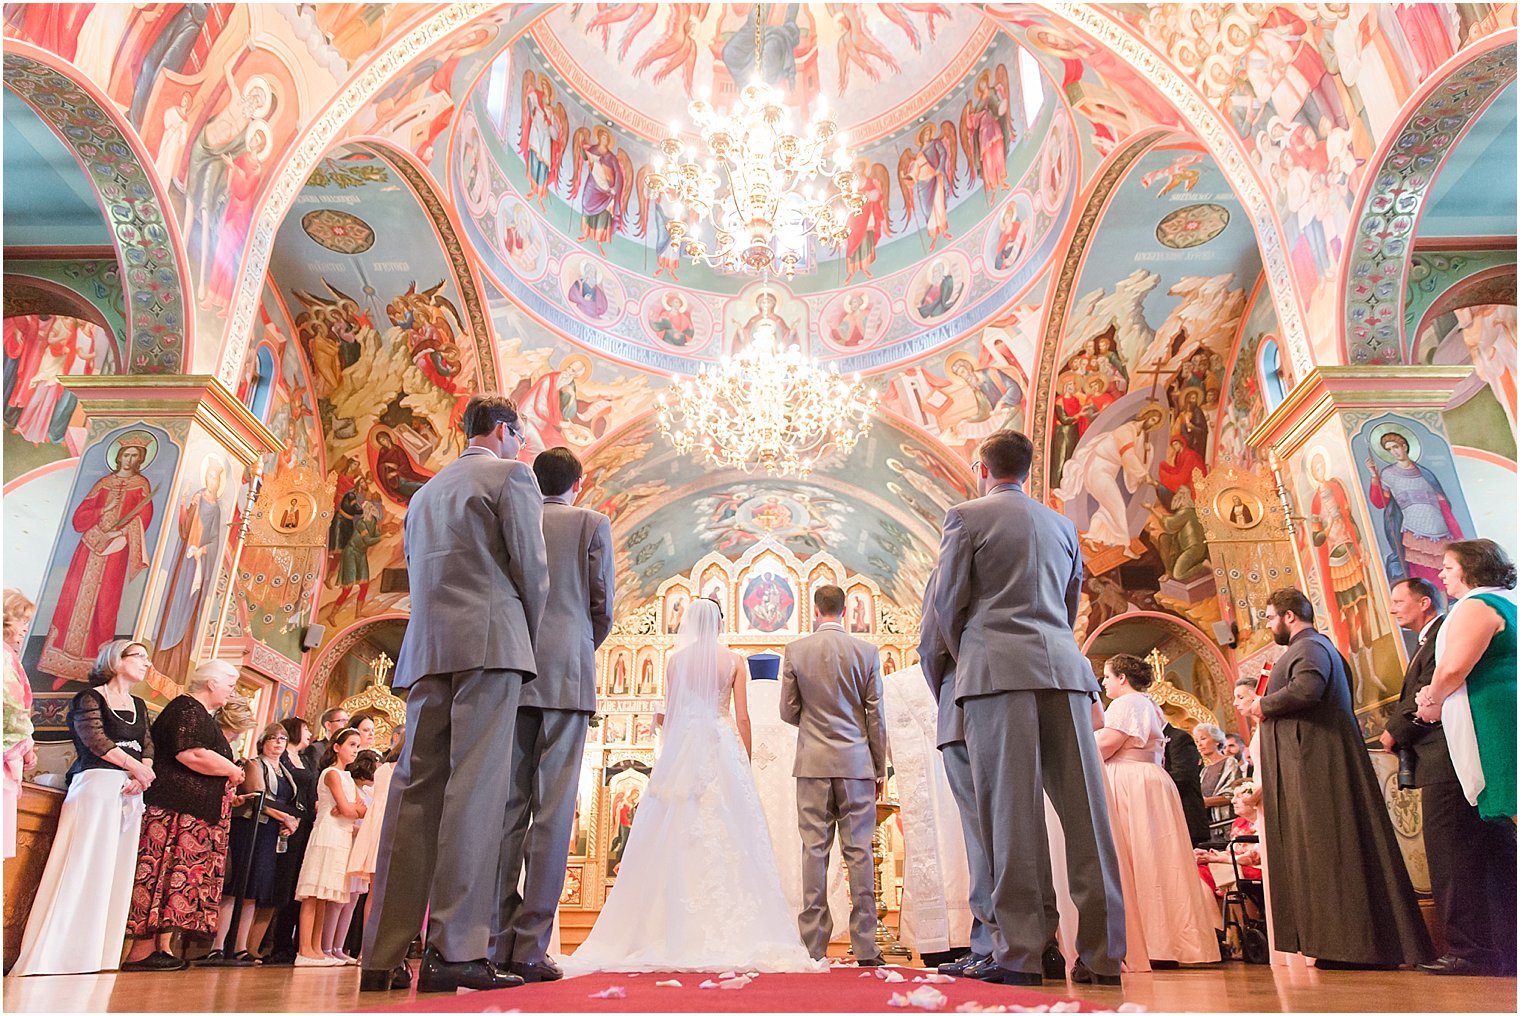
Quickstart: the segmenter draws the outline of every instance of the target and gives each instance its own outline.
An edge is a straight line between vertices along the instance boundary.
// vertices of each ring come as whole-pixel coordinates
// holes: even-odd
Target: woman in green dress
[[[1441,721],[1463,790],[1484,819],[1516,819],[1517,676],[1516,671],[1516,568],[1499,546],[1489,539],[1447,542],[1440,574],[1453,605],[1438,634],[1436,670],[1431,684],[1417,696],[1419,718],[1428,722]]]

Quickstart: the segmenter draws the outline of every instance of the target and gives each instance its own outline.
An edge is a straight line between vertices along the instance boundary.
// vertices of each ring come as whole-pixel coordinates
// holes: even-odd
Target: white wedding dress
[[[588,938],[561,964],[567,977],[602,971],[823,971],[828,964],[811,960],[800,938],[796,917],[785,901],[769,834],[750,767],[730,714],[734,680],[743,660],[717,644],[719,609],[711,601],[699,598],[686,610],[677,647],[668,661],[662,747],[633,823],[616,881]]]

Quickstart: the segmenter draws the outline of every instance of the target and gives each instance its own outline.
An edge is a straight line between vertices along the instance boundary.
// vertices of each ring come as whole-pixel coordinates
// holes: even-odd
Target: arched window
[[[1280,348],[1275,338],[1269,335],[1261,342],[1258,353],[1258,369],[1265,401],[1265,408],[1268,413],[1274,411],[1287,395],[1288,387],[1283,373]]]
[[[262,421],[267,423],[272,391],[276,373],[274,354],[268,345],[262,345],[257,349],[253,373],[248,389],[247,404],[251,412]]]

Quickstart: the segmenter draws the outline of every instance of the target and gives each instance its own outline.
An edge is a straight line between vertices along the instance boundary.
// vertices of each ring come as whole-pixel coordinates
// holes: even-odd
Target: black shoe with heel
[[[480,959],[462,962],[450,962],[441,958],[430,946],[424,953],[417,980],[417,992],[454,992],[461,988],[473,990],[490,990],[523,986],[523,978],[499,969],[487,959]]]

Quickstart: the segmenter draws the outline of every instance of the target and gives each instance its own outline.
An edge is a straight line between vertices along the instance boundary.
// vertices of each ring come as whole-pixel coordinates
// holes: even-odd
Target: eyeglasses
[[[134,651],[126,652],[122,654],[122,659],[135,658],[148,658],[148,653],[144,650]]]
[[[525,443],[525,435],[518,425],[514,424],[507,424],[508,433],[521,443]]]

